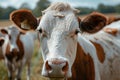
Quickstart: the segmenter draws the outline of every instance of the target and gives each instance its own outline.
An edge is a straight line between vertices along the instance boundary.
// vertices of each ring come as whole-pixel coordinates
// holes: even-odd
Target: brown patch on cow
[[[92,42],[94,45],[96,49],[97,55],[98,58],[101,63],[103,63],[105,59],[105,54],[104,50],[100,44],[93,42]]]
[[[83,32],[94,33],[98,32],[100,30],[106,25],[107,19],[103,14],[96,12],[94,12],[92,13],[83,19],[80,24],[80,28]]]
[[[3,28],[3,29],[0,30],[2,34],[8,34],[8,31],[7,30]]]
[[[19,59],[22,59],[24,55],[24,47],[22,41],[20,39],[20,35],[22,34],[19,34],[16,42],[20,51],[18,54],[17,62]]]
[[[11,52],[10,54],[10,44],[8,42],[6,49],[5,55],[9,61],[13,61],[12,60],[14,56]]]
[[[26,19],[26,24],[30,26],[32,30],[33,29],[36,29],[38,25],[37,20],[32,14],[30,10],[22,9],[14,11],[10,14],[10,20],[12,20],[20,29],[21,27],[21,23],[25,21]]]
[[[118,32],[118,29],[114,28],[106,28],[102,30],[105,31],[105,32],[110,34],[114,36],[116,36]]]
[[[120,20],[120,18],[118,17],[111,16],[109,17],[108,18],[107,23],[108,25],[112,23],[113,22]]]
[[[80,45],[78,43],[77,48],[77,50],[75,62],[73,63],[72,70],[72,77],[67,80],[95,80],[95,69],[92,57],[88,54],[85,53]]]

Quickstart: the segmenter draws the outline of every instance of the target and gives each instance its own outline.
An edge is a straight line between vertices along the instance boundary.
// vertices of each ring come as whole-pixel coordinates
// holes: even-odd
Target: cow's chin
[[[41,75],[50,79],[48,80],[66,80],[66,78],[70,78],[71,76],[71,74],[65,74],[67,75],[63,74],[63,75],[57,73],[55,74],[50,74],[46,73]]]
[[[69,77],[67,73],[66,75],[62,76],[58,76],[54,75],[56,76],[48,75],[42,75],[45,77],[49,78],[49,80],[66,80],[66,79],[71,77],[69,74]]]
[[[65,78],[49,78],[49,80],[65,80]]]

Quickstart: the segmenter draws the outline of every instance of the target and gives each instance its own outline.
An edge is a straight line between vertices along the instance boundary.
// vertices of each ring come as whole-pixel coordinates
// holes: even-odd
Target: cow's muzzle
[[[42,75],[47,77],[54,78],[62,78],[63,76],[63,78],[67,76],[68,71],[69,67],[68,61],[66,60],[56,58],[52,58],[52,59],[47,60],[44,65],[43,68]]]

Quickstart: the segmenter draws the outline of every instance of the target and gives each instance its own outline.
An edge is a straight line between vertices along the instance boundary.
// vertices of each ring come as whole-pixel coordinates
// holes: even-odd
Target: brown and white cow
[[[35,29],[33,30],[39,31],[39,35],[41,43],[42,53],[44,62],[42,71],[42,75],[51,78],[49,79],[54,79],[59,80],[57,79],[78,80],[120,80],[120,51],[120,40],[119,36],[120,28],[120,22],[118,22],[117,26],[119,26],[119,29],[115,30],[112,28],[106,28],[102,30],[108,22],[107,18],[102,14],[97,12],[92,13],[83,19],[78,18],[76,14],[78,11],[70,6],[69,4],[60,2],[56,2],[58,3],[54,3],[45,10],[44,9],[42,17],[38,26],[37,21],[37,20],[32,14],[29,10],[17,10],[11,13],[10,18],[18,27],[24,30]],[[112,25],[116,27],[116,24]],[[111,33],[115,33],[114,35]]]
[[[4,43],[4,38],[2,37],[0,37],[0,60],[3,60],[4,58],[2,50],[2,46]]]
[[[3,60],[4,58],[2,50],[2,46],[4,43],[4,33],[3,35],[0,31],[0,60]],[[0,29],[2,29],[1,27]]]
[[[21,80],[21,73],[24,66],[27,65],[27,80],[31,79],[30,78],[30,67],[32,54],[34,50],[34,45],[35,33],[37,36],[37,33],[30,32],[24,33],[22,32],[18,29],[16,28],[18,27],[11,26],[4,28],[0,29],[1,33],[4,34],[4,44],[2,46],[2,50],[6,66],[7,66],[8,72],[8,76],[10,80],[16,80],[14,79]]]

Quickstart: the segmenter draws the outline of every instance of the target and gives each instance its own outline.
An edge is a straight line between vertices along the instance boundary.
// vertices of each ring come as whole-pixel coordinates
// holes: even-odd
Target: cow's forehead
[[[79,26],[77,18],[74,13],[70,13],[66,15],[62,18],[58,17],[56,17],[53,15],[57,13],[53,11],[49,11],[47,12],[45,13],[47,14],[44,14],[39,25],[38,29],[40,29],[41,28],[50,33],[53,31],[59,31],[66,32],[70,32],[76,29],[79,29]]]
[[[19,29],[14,26],[8,26],[10,27],[6,27],[5,29],[8,33],[9,36],[11,36],[11,38],[16,38],[16,35],[17,37],[20,33],[20,31],[18,30]]]
[[[19,34],[19,30],[15,27],[13,26],[11,26],[7,28],[9,34]]]

